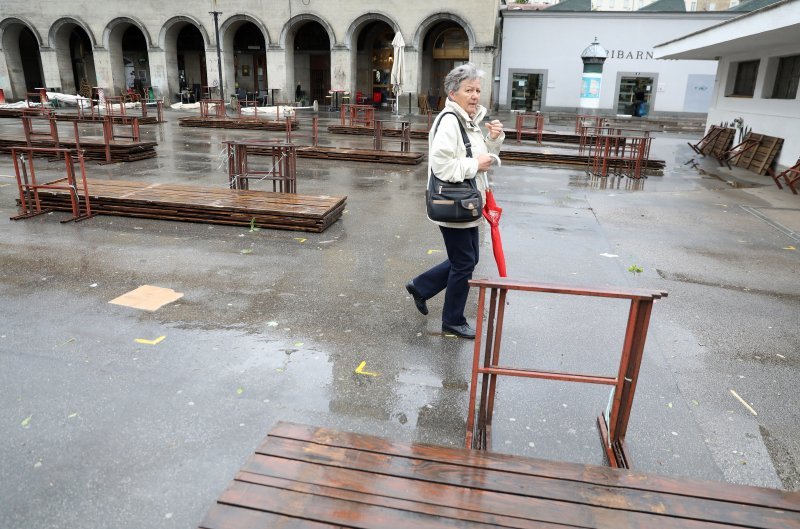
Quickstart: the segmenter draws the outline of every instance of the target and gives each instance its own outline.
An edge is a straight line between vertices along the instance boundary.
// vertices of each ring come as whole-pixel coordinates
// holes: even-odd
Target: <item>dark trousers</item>
[[[479,227],[465,228],[454,228],[440,227],[446,248],[448,259],[425,272],[413,279],[414,285],[419,293],[425,299],[430,299],[446,288],[442,317],[442,322],[449,325],[461,325],[467,322],[464,313],[469,290],[468,282],[479,259]]]

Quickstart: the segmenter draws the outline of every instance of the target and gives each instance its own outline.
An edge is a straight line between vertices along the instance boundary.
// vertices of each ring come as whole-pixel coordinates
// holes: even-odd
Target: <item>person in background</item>
[[[480,105],[481,81],[484,73],[468,63],[455,68],[446,75],[444,82],[447,101],[431,130],[435,131],[429,138],[428,179],[432,171],[441,181],[458,182],[473,178],[485,199],[485,192],[488,186],[487,172],[492,164],[491,154],[497,155],[505,137],[502,122],[494,120],[486,124],[487,134],[483,134],[480,125],[486,115],[487,109]],[[426,301],[445,289],[445,296],[442,314],[442,332],[473,340],[476,331],[466,320],[464,313],[469,290],[468,282],[479,259],[479,225],[483,223],[483,217],[476,220],[462,223],[436,222],[442,234],[447,253],[446,260],[414,278],[406,284],[406,289],[412,297],[416,307],[424,316],[428,314]],[[471,144],[472,157],[468,157],[458,123],[462,125]]]

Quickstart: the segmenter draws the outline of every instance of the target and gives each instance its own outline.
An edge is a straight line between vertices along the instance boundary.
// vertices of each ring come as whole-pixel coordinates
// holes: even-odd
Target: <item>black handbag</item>
[[[474,221],[482,216],[483,200],[481,193],[478,189],[474,178],[457,183],[440,180],[431,170],[426,197],[427,216],[433,221],[457,223]],[[434,136],[439,124],[445,114],[451,114],[456,117],[468,157],[472,157],[471,145],[461,122],[455,114],[450,111],[441,116],[433,132]]]

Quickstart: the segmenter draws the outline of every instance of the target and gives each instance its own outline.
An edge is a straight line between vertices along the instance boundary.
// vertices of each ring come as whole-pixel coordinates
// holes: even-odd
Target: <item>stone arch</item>
[[[87,24],[77,17],[62,17],[55,21],[50,27],[48,34],[48,45],[51,47],[56,47],[59,33],[66,27],[74,27],[76,26],[82,29],[88,36],[92,47],[97,47],[97,42],[95,36]]]
[[[108,86],[101,87],[108,90],[107,95],[124,93],[128,90],[130,72],[137,72],[137,66],[133,64],[133,71],[130,65],[125,62],[129,58],[123,57],[123,37],[128,28],[135,27],[141,32],[145,43],[146,61],[148,65],[144,70],[147,78],[142,81],[139,75],[133,76],[143,85],[150,85],[149,64],[149,50],[153,47],[153,41],[144,23],[137,19],[130,17],[117,17],[109,22],[106,26],[103,35],[103,45],[108,51],[111,78],[104,81]],[[139,67],[138,71],[143,70]]]
[[[453,64],[456,59],[435,59],[426,49],[426,38],[439,27],[448,25],[462,29],[467,39],[467,55],[470,56],[477,45],[477,41],[474,30],[470,24],[459,16],[449,13],[437,13],[428,17],[419,24],[412,41],[414,47],[418,52],[415,66],[418,73],[417,84],[417,91],[420,97],[427,97],[430,107],[436,110],[442,107],[446,94],[443,93],[442,80]]]
[[[335,33],[331,25],[324,19],[314,14],[299,14],[294,16],[283,25],[279,39],[279,47],[288,51],[287,44],[287,39],[293,34],[293,30],[298,26],[308,22],[317,22],[324,28],[328,35],[331,47],[332,49],[336,44]]]
[[[387,24],[396,32],[400,31],[399,25],[389,16],[380,12],[370,12],[362,15],[357,18],[350,24],[344,37],[344,44],[347,48],[352,49],[352,44],[353,36],[368,23],[376,21],[381,21]]]
[[[426,18],[418,27],[413,39],[412,44],[418,50],[422,49],[423,40],[431,28],[440,22],[449,21],[453,22],[461,26],[464,30],[469,40],[470,49],[474,48],[477,43],[474,31],[469,23],[462,18],[451,13],[437,13]]]
[[[166,69],[166,89],[164,93],[169,97],[173,94],[178,94],[183,90],[200,89],[193,93],[198,98],[202,92],[202,86],[207,85],[207,52],[212,46],[211,38],[206,29],[196,18],[189,16],[174,16],[166,21],[161,27],[158,37],[158,45],[164,52],[164,58]],[[189,26],[195,28],[199,33],[202,40],[202,50],[192,51],[188,56],[179,54],[180,48],[179,38],[184,29]]]
[[[244,13],[240,13],[231,16],[220,24],[219,30],[220,38],[220,48],[222,60],[222,70],[224,93],[231,95],[235,93],[236,78],[238,72],[231,66],[237,63],[234,52],[234,39],[239,28],[247,23],[252,23],[259,31],[264,41],[265,48],[263,53],[265,68],[266,66],[266,49],[270,47],[271,41],[270,35],[267,28],[258,17]],[[215,59],[214,63],[214,69],[209,68],[209,72],[214,73],[217,71],[217,64]],[[212,57],[216,58],[216,48]]]
[[[56,53],[61,90],[66,93],[77,93],[80,88],[81,79],[85,79],[89,86],[95,86],[97,82],[93,51],[96,46],[96,38],[85,22],[76,17],[61,17],[51,25],[48,35],[48,42],[50,46]],[[73,36],[76,31],[82,31],[88,41],[88,46],[85,47],[80,43],[75,50]],[[74,37],[81,39],[79,34]]]
[[[109,22],[104,29],[103,38],[103,47],[110,50],[110,39],[115,30],[119,30],[121,26],[125,26],[126,30],[128,25],[132,25],[138,28],[144,36],[148,48],[153,46],[152,40],[148,31],[144,23],[137,19],[130,17],[117,17]]]
[[[4,18],[0,23],[0,50],[5,49],[5,40],[4,35],[6,30],[13,29],[18,25],[23,26],[32,32],[37,42],[40,47],[44,46],[44,42],[40,34],[34,25],[23,17],[15,16],[14,17]]]
[[[24,99],[29,88],[44,87],[44,77],[42,68],[40,51],[44,44],[42,37],[34,25],[22,17],[10,17],[0,22],[0,78],[6,77],[8,85],[0,86],[6,93],[6,97],[10,99]],[[29,49],[23,58],[21,39],[28,40],[31,49],[35,47],[35,52],[32,57]],[[32,43],[27,35],[32,36]]]
[[[295,85],[300,84],[304,93],[303,98],[307,98],[309,103],[314,100],[324,103],[327,92],[331,87],[331,52],[337,45],[336,35],[330,23],[316,14],[303,13],[294,16],[284,24],[279,39],[279,50],[283,50],[286,76],[286,90],[296,95]],[[299,63],[296,56],[295,37],[302,27],[310,23],[315,23],[321,27],[328,39],[327,57],[322,57],[318,54],[304,56]],[[312,57],[316,61],[316,65],[312,65],[311,61]]]
[[[391,65],[384,62],[394,54],[389,44],[396,33],[400,32],[399,26],[395,20],[383,13],[373,11],[362,15],[353,21],[347,31],[345,38],[346,44],[350,50],[350,67],[352,74],[351,85],[350,89],[353,94],[353,101],[360,104],[363,100],[381,103],[387,101],[391,94],[390,88],[384,85],[383,81],[379,82],[374,79],[373,72],[381,71],[383,75],[388,75],[386,68],[391,69]],[[391,34],[387,35],[384,28],[388,28]],[[377,42],[381,42],[377,48],[372,48]],[[365,99],[359,100],[359,96]]]
[[[158,41],[158,46],[162,49],[167,49],[167,40],[169,32],[177,25],[183,26],[187,24],[194,25],[200,32],[203,38],[206,47],[211,47],[212,45],[211,37],[206,30],[203,24],[193,17],[180,15],[168,19],[163,25],[159,32]]]

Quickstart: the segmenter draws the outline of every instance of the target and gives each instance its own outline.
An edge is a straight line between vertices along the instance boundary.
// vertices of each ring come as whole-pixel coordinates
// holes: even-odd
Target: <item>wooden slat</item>
[[[460,484],[432,482],[426,472],[413,476],[395,476],[389,467],[382,474],[367,468],[345,468],[284,458],[255,455],[235,478],[240,481],[277,486],[311,494],[330,496],[404,509],[411,508],[428,514],[506,527],[523,528],[540,527],[542,523],[578,527],[589,527],[601,520],[606,526],[672,529],[706,529],[728,527],[724,525],[694,520],[664,518],[660,514],[636,512],[603,506],[588,505],[568,500],[555,500],[487,490],[476,490]],[[441,467],[452,469],[451,464]]]
[[[800,520],[796,514],[780,512],[764,507],[751,506],[744,509],[737,505],[725,502],[636,489],[600,487],[582,482],[532,475],[522,475],[508,471],[498,471],[485,467],[470,469],[464,466],[459,473],[454,472],[452,464],[405,456],[388,458],[384,453],[323,445],[312,445],[308,442],[272,437],[256,453],[270,456],[322,464],[339,468],[357,468],[370,473],[403,477],[434,483],[461,486],[483,491],[517,495],[551,501],[637,512],[651,515],[760,528],[794,529],[800,527]]]
[[[751,141],[758,142],[757,146],[748,150],[741,155],[736,157],[735,162],[735,166],[749,170],[757,174],[762,175],[766,174],[771,167],[784,142],[783,138],[769,136],[762,134],[750,132],[744,138],[744,142]]]
[[[410,165],[415,165],[420,163],[424,157],[424,153],[416,152],[406,152],[378,150],[312,146],[298,146],[296,153],[298,158],[309,158],[333,160],[343,160],[360,162],[387,163]]]
[[[585,167],[588,163],[589,155],[573,154],[567,154],[550,150],[527,151],[503,149],[499,155],[502,161],[532,163],[542,163]],[[643,160],[643,167],[650,172],[663,170],[665,167],[665,161],[652,159]],[[609,159],[609,166],[614,167],[621,164],[621,160]]]
[[[159,144],[155,141],[140,141],[136,142],[126,139],[119,139],[110,142],[111,162],[121,162],[136,161],[157,156],[155,147]],[[86,159],[99,160],[106,160],[105,144],[102,138],[88,136],[80,138],[80,145]],[[27,142],[24,138],[4,136],[0,136],[0,153],[10,154],[12,147],[28,147]],[[59,146],[74,149],[78,146],[73,137],[59,137]],[[52,142],[45,140],[32,140],[31,147],[53,147]]]
[[[542,142],[580,144],[580,135],[575,134],[555,131],[548,132],[544,131],[542,135]],[[353,126],[329,125],[327,129],[329,133],[336,134],[361,135],[374,135],[374,128],[362,126]],[[426,129],[412,128],[410,132],[412,139],[427,140],[430,132]],[[400,137],[401,133],[400,129],[383,129],[384,136],[391,137]],[[522,140],[538,140],[538,136],[533,133],[523,131],[522,136]],[[503,129],[508,138],[516,135],[516,129]]]
[[[284,120],[263,120],[255,118],[220,118],[210,117],[206,118],[195,116],[190,117],[183,117],[178,120],[180,126],[189,127],[214,128],[257,130],[286,131],[286,124]],[[299,126],[297,121],[292,121],[291,126],[292,130],[296,130]]]
[[[287,516],[229,505],[217,504],[207,513],[199,527],[203,529],[263,529],[268,528],[295,529],[328,529],[338,528],[342,526],[316,522],[292,516]]]
[[[287,423],[277,424],[204,519],[203,529],[244,529],[275,526],[318,527],[320,523],[352,528],[415,527],[504,527],[522,529],[541,527],[672,529],[718,529],[733,527],[797,529],[800,525],[800,494],[758,488],[658,477],[602,467],[548,461],[428,445],[397,443],[381,438]]]
[[[485,529],[492,526],[481,523],[433,515],[418,511],[410,504],[406,510],[383,505],[377,505],[307,493],[235,481],[219,498],[220,503],[229,504],[286,515],[293,515],[314,521],[361,529],[380,528],[420,528],[441,529],[457,527]],[[562,525],[543,524],[539,527],[566,527]]]
[[[744,487],[736,485],[650,475],[605,467],[558,462],[556,471],[552,462],[531,458],[523,458],[502,454],[470,450],[465,456],[464,450],[415,443],[413,447],[381,438],[283,422],[278,422],[264,443],[269,442],[272,437],[279,437],[338,447],[350,447],[406,457],[416,457],[483,469],[487,468],[536,476],[555,477],[603,486],[610,485],[641,490],[656,490],[670,493],[701,497],[705,493],[717,499],[734,503],[758,505],[800,513],[800,493],[757,487]]]

